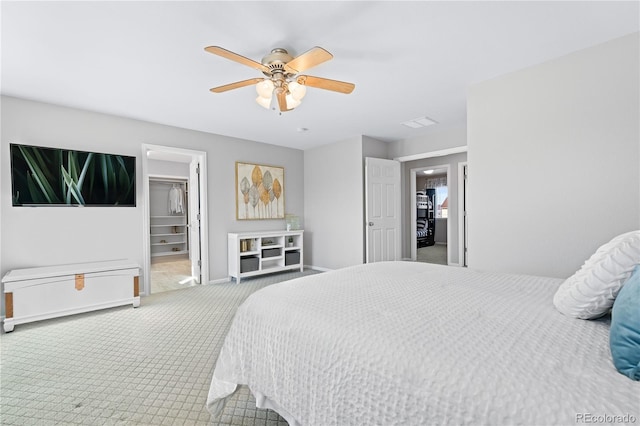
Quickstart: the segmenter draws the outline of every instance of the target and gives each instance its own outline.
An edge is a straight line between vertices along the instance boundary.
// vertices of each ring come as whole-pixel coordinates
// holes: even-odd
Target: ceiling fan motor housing
[[[261,63],[270,69],[270,73],[262,72],[267,76],[271,76],[276,73],[280,73],[286,76],[292,75],[284,70],[284,65],[294,59],[285,49],[281,48],[272,49],[270,53],[263,57]]]

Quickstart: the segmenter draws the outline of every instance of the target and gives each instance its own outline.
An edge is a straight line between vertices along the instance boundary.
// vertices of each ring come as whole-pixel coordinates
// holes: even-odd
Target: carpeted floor
[[[274,411],[255,409],[255,402],[248,389],[242,388],[231,398],[220,418],[211,420],[205,404],[214,364],[236,309],[254,291],[271,284],[317,272],[310,271],[285,273],[221,284],[200,285],[180,290],[163,292],[144,297],[139,308],[121,307],[16,326],[15,331],[1,336],[0,425],[287,425]]]
[[[448,264],[447,257],[447,244],[435,244],[435,245],[418,248],[417,253],[417,261],[422,262],[446,265]]]

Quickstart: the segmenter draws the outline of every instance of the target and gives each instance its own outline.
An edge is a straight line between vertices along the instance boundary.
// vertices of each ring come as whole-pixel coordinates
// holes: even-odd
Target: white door
[[[201,219],[200,204],[200,170],[198,161],[192,161],[189,166],[190,172],[188,197],[189,227],[189,254],[191,262],[191,276],[195,279],[197,283],[201,283],[201,260],[200,223]]]
[[[400,234],[400,165],[398,161],[366,157],[365,162],[366,244],[366,263],[401,259]]]

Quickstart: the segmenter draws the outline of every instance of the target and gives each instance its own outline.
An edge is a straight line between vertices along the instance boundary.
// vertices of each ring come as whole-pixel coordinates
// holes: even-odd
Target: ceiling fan
[[[216,94],[255,84],[258,95],[256,102],[268,110],[275,94],[280,112],[289,111],[300,105],[302,99],[306,93],[306,86],[318,88],[348,94],[354,90],[355,85],[351,83],[306,75],[298,75],[298,74],[333,58],[332,54],[322,48],[317,46],[294,58],[284,48],[275,48],[259,62],[247,58],[218,46],[211,46],[204,48],[207,52],[217,55],[261,71],[267,77],[244,80],[209,89]]]

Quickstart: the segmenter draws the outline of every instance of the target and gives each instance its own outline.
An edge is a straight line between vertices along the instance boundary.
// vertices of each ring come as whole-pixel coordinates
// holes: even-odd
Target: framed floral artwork
[[[284,167],[271,166],[240,162],[236,162],[236,220],[285,219],[284,188]]]

